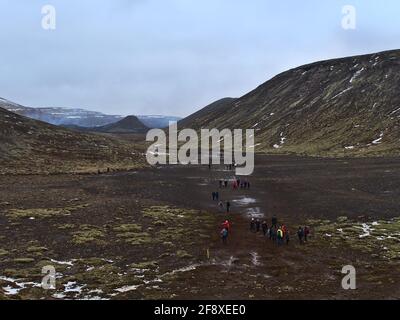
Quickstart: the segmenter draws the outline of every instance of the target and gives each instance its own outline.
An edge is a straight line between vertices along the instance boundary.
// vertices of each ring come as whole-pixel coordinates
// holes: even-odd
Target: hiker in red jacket
[[[308,237],[310,233],[310,230],[308,226],[305,226],[304,229],[304,241],[306,242],[308,241]]]
[[[222,227],[223,229],[227,229],[228,232],[230,232],[231,228],[230,222],[227,220],[224,222],[223,221]]]

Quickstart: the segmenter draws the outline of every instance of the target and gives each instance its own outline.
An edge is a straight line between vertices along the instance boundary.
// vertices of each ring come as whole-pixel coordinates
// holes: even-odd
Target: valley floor
[[[169,166],[134,171],[95,175],[0,176],[0,299],[157,299],[396,299],[400,298],[400,219],[400,158],[348,159],[324,159],[281,156],[257,156],[255,173],[249,179],[252,187],[248,190],[218,189],[218,179],[232,179],[235,173],[218,166]],[[250,216],[257,216],[270,222],[273,214],[290,228],[291,238],[289,245],[277,246],[261,235],[249,231]],[[342,290],[342,268],[352,264],[357,270],[357,291]],[[42,266],[54,266],[56,271],[56,290],[42,290]],[[298,243],[295,233],[299,225],[310,225],[312,233],[310,241],[303,246]],[[231,213],[222,213],[211,197],[212,191],[219,191],[222,199],[232,202]],[[232,231],[226,246],[219,238],[220,225],[226,219],[232,220]]]

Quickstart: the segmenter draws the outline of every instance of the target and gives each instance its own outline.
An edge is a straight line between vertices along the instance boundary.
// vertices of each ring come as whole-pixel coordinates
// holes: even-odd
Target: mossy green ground
[[[336,221],[311,219],[306,222],[314,228],[317,239],[326,242],[334,247],[347,246],[365,252],[378,257],[390,260],[396,259],[400,259],[400,218],[395,218],[391,220],[384,220],[372,221],[363,223],[348,219],[347,217],[339,217]]]
[[[163,274],[172,274],[161,281],[174,281],[172,270],[205,258],[198,256],[198,247],[210,239],[209,230],[215,223],[215,217],[211,214],[183,208],[177,208],[166,205],[144,207],[133,220],[122,206],[116,215],[105,224],[84,224],[57,222],[60,217],[67,219],[72,213],[79,215],[80,210],[84,210],[88,206],[82,206],[54,209],[8,209],[6,216],[10,224],[17,220],[34,221],[28,218],[43,219],[53,224],[52,232],[56,232],[64,241],[65,247],[76,248],[76,257],[67,261],[54,253],[51,244],[37,239],[29,239],[24,246],[20,245],[10,250],[0,249],[0,261],[7,266],[0,275],[16,280],[14,282],[0,279],[0,286],[20,289],[16,295],[4,295],[0,297],[32,299],[45,298],[114,298],[129,293],[139,298],[169,297],[168,295],[145,284],[153,281],[157,283]],[[59,275],[57,290],[44,291],[32,284],[21,289],[19,285],[26,282],[40,284],[41,273],[43,266],[54,266]],[[142,251],[141,255],[122,256],[125,249]],[[102,250],[110,252],[108,248],[125,248],[114,254],[103,254]],[[66,293],[65,286],[72,283],[78,287]],[[129,291],[130,286],[139,286],[135,292]],[[194,240],[192,234],[202,235]],[[143,246],[147,247],[143,255]],[[95,251],[99,256],[93,256]]]

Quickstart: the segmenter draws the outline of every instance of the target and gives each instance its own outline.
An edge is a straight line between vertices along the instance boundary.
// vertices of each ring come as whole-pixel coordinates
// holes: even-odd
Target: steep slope
[[[228,101],[221,106],[209,106],[179,123],[180,128],[229,128],[256,129],[256,150],[272,153],[292,153],[316,155],[373,155],[400,154],[400,97],[398,93],[400,86],[400,50],[395,50],[373,54],[319,62],[299,67],[280,74],[239,99]]]
[[[210,117],[217,118],[223,118],[226,111],[230,109],[230,106],[237,100],[234,98],[224,98],[210,104],[202,109],[187,117],[178,122],[178,125],[183,127],[198,128],[205,126],[208,122],[213,119]]]
[[[70,172],[94,172],[108,166],[114,168],[130,168],[143,165],[145,160],[132,144],[97,134],[82,134],[18,115],[1,108],[0,109],[0,173],[47,173]]]

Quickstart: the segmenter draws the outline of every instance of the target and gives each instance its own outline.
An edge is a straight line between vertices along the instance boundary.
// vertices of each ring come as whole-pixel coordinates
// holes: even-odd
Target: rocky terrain
[[[100,175],[0,176],[0,299],[275,299],[399,299],[400,223],[398,217],[400,188],[399,159],[315,159],[290,156],[257,156],[255,173],[250,177],[251,189],[218,189],[218,179],[233,179],[234,173],[220,166],[168,166],[149,168],[131,172],[107,173]],[[271,221],[272,214],[277,214],[279,223],[287,224],[291,237],[289,245],[278,246],[259,233],[252,233],[249,228],[250,217]],[[353,265],[357,271],[357,290],[345,291],[341,286],[344,265]],[[53,266],[57,272],[55,290],[44,290],[41,285],[43,266]],[[221,199],[232,203],[231,213],[221,212],[216,201],[212,201],[211,191],[219,190]],[[297,227],[309,224],[312,235],[306,244],[300,245],[296,235]],[[226,246],[219,238],[221,223],[228,218],[233,226]]]

